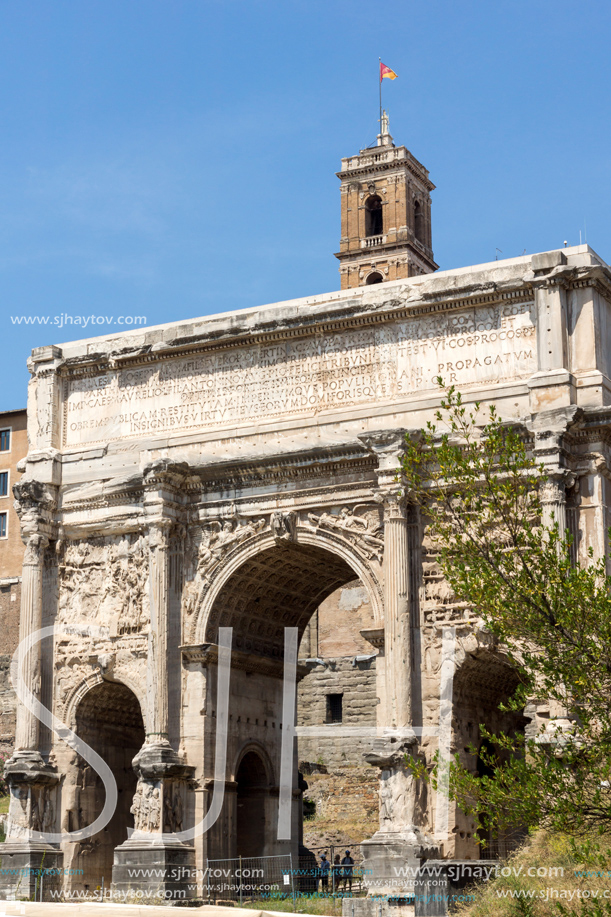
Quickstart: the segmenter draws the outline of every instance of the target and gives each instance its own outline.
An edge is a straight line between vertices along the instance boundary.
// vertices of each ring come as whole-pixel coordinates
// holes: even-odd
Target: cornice
[[[403,254],[408,251],[419,259],[428,261],[436,270],[439,266],[434,262],[432,249],[413,239],[404,239],[383,243],[366,249],[361,248],[344,252],[337,252],[333,254],[340,262],[367,263],[377,256],[382,255],[391,259],[395,254]]]
[[[358,310],[332,318],[316,317],[306,321],[300,316],[295,327],[283,326],[266,331],[250,332],[246,331],[221,338],[217,336],[204,337],[188,342],[179,340],[161,350],[152,351],[150,345],[131,353],[102,355],[98,354],[69,359],[59,370],[66,383],[70,379],[141,365],[164,362],[179,357],[197,356],[203,353],[231,350],[242,345],[267,344],[388,323],[443,312],[462,310],[482,305],[506,302],[531,301],[534,295],[531,286],[520,281],[518,288],[499,290],[492,281],[481,286],[491,287],[487,292],[470,292],[448,299],[438,293],[423,294],[422,299],[414,303],[398,304],[391,300],[389,306],[376,311],[369,304],[360,306]]]
[[[299,494],[306,496],[341,492],[367,489],[375,479],[376,458],[359,444],[349,443],[336,446],[323,447],[255,460],[234,459],[200,467],[190,467],[181,492],[188,498],[172,505],[181,512],[194,510],[199,500],[215,493],[225,494],[229,488],[241,489],[246,487],[302,483],[303,489],[290,488],[292,501]],[[114,493],[109,489],[113,483],[106,481],[104,492],[82,499],[62,502],[62,513],[142,505],[146,489],[141,482],[127,491],[119,481],[120,490]],[[236,501],[225,497],[213,502],[225,505],[229,502],[269,502],[270,494],[253,494]],[[360,482],[338,482],[337,477],[357,474]],[[328,479],[329,484],[312,488],[310,482]]]
[[[275,678],[282,678],[284,673],[284,661],[262,656],[232,648],[231,655],[231,669],[266,675]],[[218,644],[205,644],[185,645],[179,647],[183,658],[187,663],[198,664],[205,668],[214,665],[218,665]],[[307,666],[296,664],[297,682],[309,674],[310,670]]]
[[[221,465],[209,466],[198,473],[199,482],[190,484],[190,490],[203,490],[208,491],[216,487],[225,488],[228,483],[250,484],[276,483],[280,481],[318,478],[345,473],[375,471],[375,460],[363,449],[356,446],[341,447],[330,450],[291,454],[281,458],[237,461]]]
[[[399,159],[372,163],[368,165],[359,165],[355,167],[350,167],[348,170],[337,172],[336,176],[343,182],[354,180],[358,176],[370,175],[373,173],[381,173],[395,171],[399,172],[406,171],[419,180],[429,193],[437,188],[432,181],[412,163],[407,159]]]

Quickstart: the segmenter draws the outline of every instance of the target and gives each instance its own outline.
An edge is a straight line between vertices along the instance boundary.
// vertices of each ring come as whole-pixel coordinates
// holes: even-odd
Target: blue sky
[[[399,80],[383,82],[392,135],[426,165],[438,189],[433,193],[433,240],[436,259],[443,269],[494,260],[496,247],[506,257],[578,243],[580,229],[603,258],[611,259],[611,120],[609,116],[611,5],[605,2],[406,0],[277,0],[5,0],[0,7],[0,293],[4,333],[1,411],[25,405],[27,377],[25,362],[32,347],[87,336],[94,332],[14,324],[10,316],[145,315],[148,325],[338,289],[339,198],[337,172],[341,159],[374,141],[377,130],[377,56],[398,72]]]

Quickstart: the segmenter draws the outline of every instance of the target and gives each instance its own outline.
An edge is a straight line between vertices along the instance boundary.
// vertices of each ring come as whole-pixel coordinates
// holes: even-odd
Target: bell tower
[[[340,179],[341,213],[341,231],[340,250],[336,255],[340,262],[341,290],[435,271],[438,267],[433,258],[431,226],[431,192],[435,187],[423,165],[403,146],[396,147],[389,132],[388,116],[384,110],[381,121],[381,131],[377,138],[377,146],[361,150],[358,155],[342,159],[342,169],[337,174]]]

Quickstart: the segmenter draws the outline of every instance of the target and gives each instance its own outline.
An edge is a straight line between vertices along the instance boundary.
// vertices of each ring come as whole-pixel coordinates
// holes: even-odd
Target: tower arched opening
[[[372,195],[365,201],[365,233],[366,237],[378,236],[383,234],[383,208],[382,199],[377,195]]]
[[[414,230],[415,238],[422,243],[425,244],[424,217],[422,206],[419,200],[417,198],[414,202]]]

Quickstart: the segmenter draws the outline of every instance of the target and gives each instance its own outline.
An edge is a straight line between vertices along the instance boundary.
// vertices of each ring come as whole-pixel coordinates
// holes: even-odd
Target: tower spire
[[[377,137],[377,146],[394,146],[393,139],[389,132],[389,119],[386,110],[383,110],[381,118],[380,134]]]

